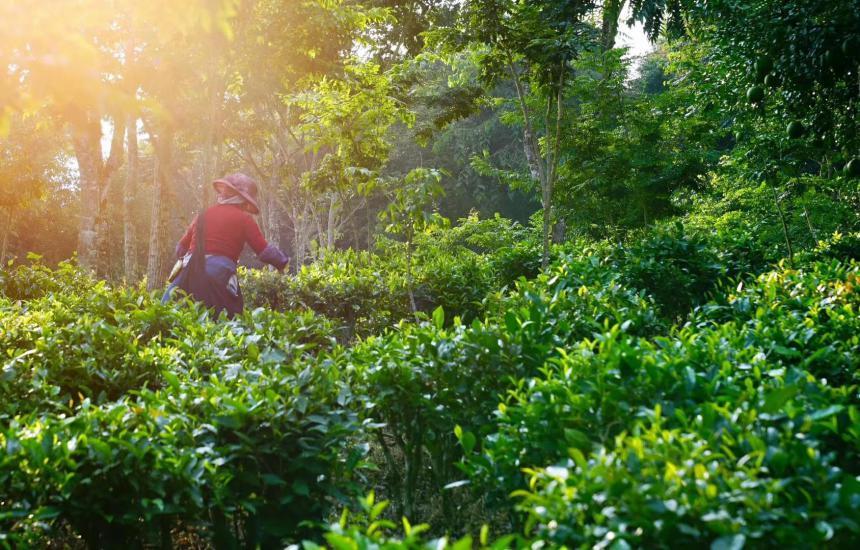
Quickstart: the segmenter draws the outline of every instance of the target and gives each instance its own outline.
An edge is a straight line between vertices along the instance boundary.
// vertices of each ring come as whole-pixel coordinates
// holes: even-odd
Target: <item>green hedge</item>
[[[310,532],[306,521],[322,521],[335,503],[347,503],[363,451],[354,442],[358,428],[357,402],[338,369],[317,357],[334,345],[331,325],[310,313],[280,313],[256,309],[232,320],[213,320],[199,304],[161,305],[154,296],[127,289],[114,290],[72,274],[82,293],[44,292],[35,285],[29,299],[0,299],[0,348],[2,352],[0,438],[0,545],[43,546],[48,541],[79,535],[90,548],[149,545],[168,547],[175,528],[193,529],[220,547],[281,547],[283,540],[299,540]],[[54,289],[68,273],[62,269],[46,279]],[[15,277],[26,280],[26,268],[16,268]],[[42,267],[33,267],[34,278],[48,272]]]
[[[860,296],[854,290],[860,271],[858,264],[818,263],[803,271],[784,269],[764,274],[753,284],[701,309],[692,321],[666,338],[644,339],[625,334],[616,328],[570,349],[534,378],[512,390],[499,408],[498,430],[488,435],[463,464],[477,484],[493,488],[503,478],[505,489],[513,489],[516,469],[527,467],[531,480],[519,478],[519,509],[526,514],[526,527],[533,536],[549,545],[585,546],[620,544],[624,547],[709,544],[727,548],[745,541],[752,545],[846,546],[860,535],[860,417],[858,413],[856,359],[860,354]]]
[[[324,536],[318,530],[339,505],[356,506],[352,497],[372,487],[393,502],[374,522],[408,517],[462,534],[492,520],[496,531],[522,533],[526,545],[606,546],[846,544],[860,536],[860,417],[857,412],[858,302],[859,265],[826,260],[852,242],[835,239],[811,253],[803,270],[778,267],[755,278],[744,274],[761,269],[744,254],[720,252],[707,235],[665,225],[626,243],[572,243],[556,248],[553,267],[535,277],[502,284],[496,262],[511,234],[492,239],[499,226],[475,222],[425,235],[439,246],[419,248],[426,271],[418,278],[435,308],[420,322],[406,322],[396,242],[378,254],[343,252],[311,267],[292,280],[268,273],[255,274],[249,291],[267,293],[285,312],[256,308],[232,320],[216,319],[192,302],[162,306],[154,295],[94,282],[67,265],[55,271],[39,266],[5,268],[0,307],[0,545],[39,546],[79,536],[92,548],[138,545],[166,547],[188,532],[218,547],[277,547],[306,537],[333,545],[374,544],[415,547],[434,542],[417,532],[394,538],[370,532],[365,524],[338,523]],[[348,322],[356,333],[376,331],[346,347],[335,342]],[[440,250],[464,242],[449,258]]]

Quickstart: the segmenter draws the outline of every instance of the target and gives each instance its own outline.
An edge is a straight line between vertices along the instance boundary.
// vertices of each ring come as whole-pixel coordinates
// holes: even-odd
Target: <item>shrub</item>
[[[0,418],[35,410],[62,411],[86,398],[97,403],[115,400],[131,390],[159,384],[161,370],[174,364],[170,349],[153,342],[178,316],[170,309],[153,304],[149,304],[150,311],[138,310],[137,297],[124,292],[112,292],[102,287],[89,290],[86,301],[79,299],[66,300],[53,296],[36,299],[23,304],[19,302],[0,307],[0,359],[3,363],[3,374],[0,380]]]
[[[860,233],[855,232],[847,234],[836,232],[824,240],[819,241],[815,249],[806,253],[801,256],[801,261],[810,262],[817,260],[837,259],[841,261],[860,260]]]
[[[456,315],[467,323],[483,315],[483,301],[487,294],[497,288],[490,266],[484,257],[471,254],[464,254],[453,258],[441,255],[429,259],[422,265],[417,274],[417,293],[416,298],[419,302],[419,309],[429,312],[439,306],[447,313],[447,322],[451,322]]]
[[[36,255],[30,255],[31,264],[15,266],[11,261],[5,266],[0,266],[0,294],[12,300],[28,300],[49,295],[84,295],[95,287],[104,287],[104,282],[97,282],[79,270],[73,262],[60,262],[55,270],[40,263],[41,258]]]
[[[655,300],[663,314],[670,319],[675,319],[690,311],[694,305],[703,300],[714,287],[718,280],[726,275],[725,264],[720,262],[715,250],[702,240],[691,237],[685,233],[682,225],[678,223],[671,226],[652,229],[644,238],[634,240],[630,245],[622,246],[615,252],[624,281],[631,287],[646,290]]]
[[[705,197],[699,197],[684,220],[688,229],[696,233],[715,234],[715,244],[724,243],[720,248],[727,251],[732,250],[731,245],[739,240],[753,244],[749,261],[755,265],[774,264],[788,256],[782,222],[775,207],[773,189],[756,177],[747,182],[731,177],[716,177],[714,183],[714,193]],[[797,176],[779,184],[780,204],[785,216],[786,229],[795,254],[814,249],[818,241],[837,231],[846,233],[858,230],[856,213],[857,189],[849,180],[814,176]]]
[[[1,510],[0,521],[9,532],[23,531],[34,516],[53,526],[65,521],[93,547],[113,546],[157,538],[178,522],[204,526],[218,545],[233,545],[237,539],[251,546],[276,547],[280,541],[307,535],[303,520],[323,520],[328,506],[350,495],[350,478],[360,456],[348,454],[347,448],[357,426],[350,392],[331,367],[300,362],[290,367],[281,364],[278,349],[262,345],[259,354],[251,354],[241,363],[225,363],[205,374],[193,369],[179,375],[167,373],[164,388],[96,406],[85,399],[72,414],[14,418],[0,437],[0,443],[7,452],[0,470],[0,490],[12,508]]]
[[[246,271],[242,273],[243,290],[249,307],[265,307],[279,311],[289,311],[299,309],[311,310],[333,321],[339,327],[342,340],[348,340],[357,334],[362,336],[379,332],[411,314],[406,290],[405,277],[396,268],[396,264],[367,252],[346,251],[330,251],[322,260],[302,267],[295,276],[282,275],[274,272],[260,271]]]
[[[85,400],[75,415],[65,419],[61,416],[17,418],[0,434],[0,442],[6,450],[0,469],[0,486],[5,502],[0,517],[0,529],[34,542],[52,534],[50,526],[66,521],[90,548],[114,547],[153,539],[159,543],[176,518],[193,518],[202,512],[204,478],[212,464],[198,454],[192,440],[192,430],[186,417],[161,414],[159,410],[124,400],[99,407],[92,406]]]
[[[494,313],[485,320],[445,328],[443,311],[434,312],[432,322],[402,326],[396,331],[359,343],[344,356],[348,370],[355,372],[355,388],[370,401],[365,408],[369,420],[385,425],[374,437],[386,461],[386,469],[397,512],[419,518],[418,507],[432,508],[438,498],[445,519],[452,522],[460,510],[444,487],[457,478],[454,466],[462,451],[452,430],[456,424],[472,440],[492,427],[494,406],[518,379],[534,376],[547,361],[580,340],[618,324],[618,331],[635,334],[653,334],[662,327],[647,299],[620,286],[607,271],[602,278],[585,281],[579,272],[565,264],[531,282],[520,282],[515,293],[495,297]],[[424,499],[418,492],[418,486],[430,487]],[[424,456],[430,459],[429,469],[423,470]]]
[[[213,323],[203,306],[191,303],[163,305],[152,296],[127,289],[111,289],[97,284],[84,295],[54,294],[26,301],[0,303],[0,360],[3,366],[0,381],[0,419],[33,411],[65,412],[85,399],[100,404],[118,399],[133,390],[160,387],[164,373],[193,365],[204,373],[206,365],[217,365],[227,360],[225,341],[244,353],[247,344],[262,340],[281,343],[280,357],[289,359],[330,347],[332,329],[328,323],[308,312],[283,314],[258,310],[249,312],[229,322]],[[214,350],[214,355],[204,356],[208,350]]]
[[[520,278],[531,279],[537,276],[541,270],[541,262],[542,248],[539,240],[532,239],[515,242],[512,246],[497,250],[490,258],[492,270],[498,278],[499,286],[511,285]]]
[[[599,255],[604,255],[605,269],[619,273],[622,284],[632,288],[645,291],[653,298],[663,316],[672,322],[681,319],[693,308],[709,299],[720,284],[760,272],[767,264],[756,257],[759,252],[749,236],[742,234],[734,235],[729,243],[725,237],[713,233],[687,229],[679,220],[671,224],[657,225],[617,245],[603,244],[593,250]]]
[[[229,320],[213,321],[205,307],[191,303],[161,305],[152,295],[94,284],[85,295],[50,293],[23,301],[0,300],[0,339],[2,355],[0,434],[0,530],[16,544],[41,547],[65,525],[94,548],[143,543],[167,547],[175,525],[198,525],[203,536],[226,548],[241,543],[276,548],[282,541],[307,536],[304,520],[322,521],[330,505],[346,502],[361,452],[352,439],[357,428],[354,397],[331,362],[317,363],[316,354],[333,349],[332,325],[311,313],[280,313],[258,309]]]
[[[265,271],[247,271],[242,274],[246,301],[252,307],[263,306],[278,310],[309,309],[330,319],[341,327],[341,340],[348,341],[354,336],[378,334],[402,320],[413,318],[406,281],[405,255],[402,243],[380,238],[376,252],[330,251],[319,261],[302,267],[293,277]],[[508,248],[515,243],[520,231],[513,223],[503,219],[481,220],[472,215],[455,228],[433,226],[415,238],[414,294],[419,312],[429,313],[440,306],[450,314],[448,322],[456,315],[468,322],[483,315],[482,302],[486,295],[502,286],[489,255]]]
[[[816,264],[803,271],[783,269],[760,276],[754,285],[700,309],[686,327],[665,338],[643,339],[612,330],[555,358],[539,375],[518,383],[499,408],[496,431],[487,435],[462,465],[480,486],[514,491],[538,542],[551,546],[610,545],[643,546],[713,544],[846,544],[858,536],[860,511],[860,415],[857,411],[855,358],[860,350],[855,286],[860,265]],[[530,481],[515,476],[516,469],[529,467]]]
[[[484,550],[501,550],[510,548],[523,543],[520,537],[510,535],[502,537],[491,543],[489,539],[489,527],[483,526],[477,541],[468,535],[456,540],[445,537],[431,539],[424,534],[431,528],[428,524],[411,525],[405,517],[402,521],[403,533],[399,536],[393,534],[396,527],[395,523],[380,517],[388,505],[388,501],[375,502],[372,491],[368,497],[359,501],[360,509],[359,514],[350,514],[349,510],[345,509],[339,521],[328,525],[326,531],[325,538],[332,548],[383,548],[387,550],[426,550],[433,549],[470,550],[474,548]],[[311,541],[305,541],[302,547],[308,550],[319,550],[326,548]]]
[[[855,358],[860,356],[859,264],[825,260],[837,238],[804,260],[803,270],[779,267],[750,281],[719,283],[749,265],[748,256],[719,253],[706,235],[663,226],[634,242],[561,245],[551,269],[501,292],[490,256],[465,248],[447,257],[429,245],[422,250],[424,307],[442,300],[459,311],[437,309],[417,323],[398,323],[393,303],[400,275],[381,276],[388,261],[397,266],[396,244],[380,254],[337,253],[291,280],[269,273],[253,274],[252,291],[281,304],[304,303],[305,311],[283,313],[262,308],[213,323],[205,309],[192,303],[163,305],[141,291],[92,284],[84,294],[49,291],[48,276],[17,298],[0,297],[0,399],[0,531],[11,546],[43,546],[62,531],[81,536],[91,548],[124,545],[170,546],[177,528],[195,527],[199,536],[218,547],[275,547],[318,534],[314,529],[359,491],[365,451],[371,446],[380,471],[367,474],[394,503],[394,513],[365,500],[364,516],[330,526],[323,538],[333,547],[421,548],[428,544],[466,547],[475,540],[425,539],[422,526],[391,536],[390,515],[436,520],[458,535],[487,521],[524,530],[533,541],[505,538],[499,543],[549,547],[786,544],[846,546],[860,535],[860,419]],[[344,348],[333,342],[337,325],[383,331]],[[474,227],[460,236],[482,251],[506,242]],[[716,295],[669,331],[665,320],[681,316],[711,293]]]

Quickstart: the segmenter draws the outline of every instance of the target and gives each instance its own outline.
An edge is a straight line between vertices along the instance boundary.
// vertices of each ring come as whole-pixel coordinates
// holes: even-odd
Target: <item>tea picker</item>
[[[173,296],[177,288],[218,312],[225,311],[230,317],[242,312],[244,303],[237,277],[237,266],[239,257],[246,243],[252,248],[260,261],[271,265],[282,272],[290,260],[281,250],[267,242],[252,215],[259,214],[258,187],[255,181],[245,174],[235,173],[214,181],[213,185],[217,193],[216,203],[194,219],[176,246],[177,261],[168,279],[169,285],[162,299],[162,303],[167,303]]]

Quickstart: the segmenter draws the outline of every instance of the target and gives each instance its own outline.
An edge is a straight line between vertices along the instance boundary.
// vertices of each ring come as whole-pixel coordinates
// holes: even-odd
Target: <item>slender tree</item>
[[[512,82],[515,89],[515,100],[523,135],[523,150],[529,167],[530,181],[539,193],[543,210],[543,243],[542,264],[548,266],[553,218],[553,198],[562,151],[560,146],[566,109],[566,89],[570,75],[570,64],[583,49],[591,47],[597,42],[598,32],[586,19],[597,6],[593,0],[580,0],[521,2],[513,0],[473,0],[465,4],[455,25],[432,33],[430,44],[448,55],[468,52],[480,69],[485,85],[492,86],[507,81]]]
[[[137,196],[137,187],[139,183],[139,162],[137,117],[130,115],[126,127],[127,162],[122,195],[123,256],[123,269],[126,280],[131,281],[136,280],[138,274],[136,229],[133,217],[133,209]]]

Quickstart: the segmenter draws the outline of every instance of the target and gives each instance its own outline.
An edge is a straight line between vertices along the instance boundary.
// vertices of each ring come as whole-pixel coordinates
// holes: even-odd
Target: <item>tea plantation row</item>
[[[828,259],[834,248],[811,254],[801,269],[773,266],[757,277],[718,283],[765,266],[670,226],[627,245],[599,245],[574,252],[558,249],[555,267],[533,279],[516,281],[512,290],[493,290],[513,280],[504,258],[518,251],[502,242],[463,251],[451,260],[446,273],[479,272],[488,297],[480,300],[422,275],[429,316],[357,341],[347,341],[339,327],[354,323],[347,332],[360,335],[409,316],[393,282],[385,293],[371,274],[385,264],[379,255],[357,264],[332,258],[286,281],[262,273],[245,287],[256,301],[283,299],[284,312],[256,309],[235,320],[214,322],[197,306],[166,307],[139,290],[96,284],[72,268],[12,267],[0,272],[0,539],[6,546],[166,547],[209,544],[219,548],[278,548],[290,542],[345,548],[440,548],[439,536],[448,530],[452,547],[638,547],[702,545],[725,548],[787,545],[849,547],[860,537],[860,418],[857,394],[860,265]],[[343,265],[340,277],[360,284],[342,287],[323,275],[325,266]],[[467,312],[431,309],[460,301]],[[472,233],[472,243],[498,231]],[[432,528],[401,522],[402,515]]]

